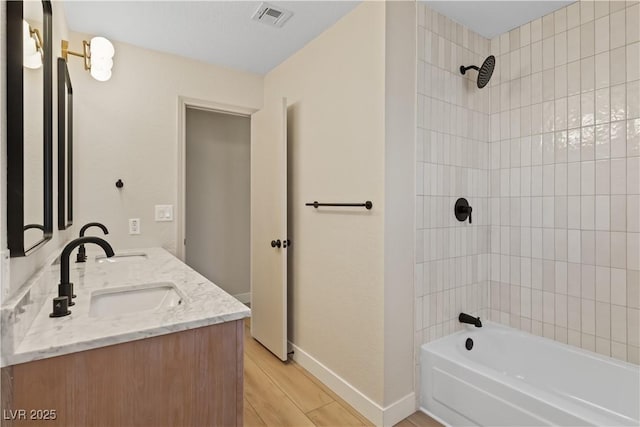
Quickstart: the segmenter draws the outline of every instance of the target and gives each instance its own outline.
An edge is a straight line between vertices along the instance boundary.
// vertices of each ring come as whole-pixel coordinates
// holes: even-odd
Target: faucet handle
[[[58,285],[59,289],[59,297],[64,297],[68,299],[68,305],[71,306],[75,305],[75,302],[71,301],[74,296],[73,289],[73,283],[61,283]]]
[[[68,304],[69,300],[67,297],[54,297],[53,302],[53,312],[48,316],[53,317],[62,317],[71,314],[71,312],[68,308]]]
[[[82,263],[86,262],[87,258],[86,254],[82,253],[79,250],[78,254],[77,252],[76,263]]]

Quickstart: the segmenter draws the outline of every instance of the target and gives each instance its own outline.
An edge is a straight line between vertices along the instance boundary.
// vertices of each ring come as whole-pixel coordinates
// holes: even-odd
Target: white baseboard
[[[415,395],[414,391],[410,393],[396,402],[384,408],[376,403],[334,372],[312,356],[294,344],[289,342],[290,347],[294,350],[293,359],[349,404],[361,414],[377,426],[392,426],[415,412],[416,408]]]
[[[251,293],[249,292],[247,293],[245,293],[233,295],[236,299],[238,299],[241,303],[246,304],[251,302]]]
[[[396,424],[412,414],[416,411],[416,401],[415,392],[408,393],[409,394],[383,409],[383,426],[392,426]]]

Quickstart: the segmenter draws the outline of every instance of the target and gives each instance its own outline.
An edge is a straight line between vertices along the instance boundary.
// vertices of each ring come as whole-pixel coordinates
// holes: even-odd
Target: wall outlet
[[[155,205],[155,221],[160,222],[173,221],[173,205]]]
[[[140,219],[138,218],[133,218],[129,219],[129,234],[132,235],[136,235],[140,234],[141,230],[140,223]]]

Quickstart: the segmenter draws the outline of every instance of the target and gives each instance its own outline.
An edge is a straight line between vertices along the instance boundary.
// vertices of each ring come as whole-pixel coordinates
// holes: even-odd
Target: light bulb
[[[42,58],[42,57],[39,52],[36,51],[35,53],[24,57],[23,59],[23,63],[24,67],[31,69],[38,69],[43,65]]]
[[[93,78],[98,81],[104,82],[110,79],[112,75],[111,70],[106,70],[94,69],[92,66],[90,73]]]
[[[101,70],[111,70],[113,66],[113,62],[111,58],[107,58],[103,57],[96,58],[92,57],[91,60],[91,67],[92,69]]]
[[[93,37],[90,42],[90,53],[92,58],[97,57],[106,57],[110,58],[114,56],[115,51],[113,45],[110,41],[103,37]]]
[[[110,79],[111,75],[111,71],[113,64],[112,58],[100,57],[98,58],[91,58],[91,70],[90,72],[92,76],[95,79],[99,81],[106,81]]]
[[[31,34],[31,28],[29,24],[23,19],[23,63],[24,67],[32,69],[39,69],[42,65],[42,58],[37,48],[36,42]]]
[[[30,26],[24,19],[23,21],[23,42],[27,41],[27,40],[31,39],[31,33]]]
[[[22,23],[22,46],[23,54],[25,59],[38,51],[36,44],[36,42],[31,35],[31,28],[27,22],[23,18]]]
[[[95,37],[91,39],[89,46],[90,46],[91,69],[90,73],[95,80],[102,81],[106,81],[110,79],[112,74],[111,70],[113,66],[113,58],[115,51],[112,43],[104,37]]]
[[[32,38],[28,38],[23,41],[23,49],[24,55],[25,57],[30,56],[37,52],[37,48],[35,40]]]

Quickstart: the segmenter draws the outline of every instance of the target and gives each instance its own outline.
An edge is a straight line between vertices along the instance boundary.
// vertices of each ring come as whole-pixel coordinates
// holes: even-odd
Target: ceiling
[[[566,6],[575,1],[545,1],[541,0],[535,1],[528,1],[513,0],[509,1],[424,1],[429,7],[489,39]]]
[[[268,3],[292,11],[293,15],[282,28],[271,27],[250,19],[261,3],[257,1],[65,1],[64,7],[69,27],[72,31],[104,36],[110,39],[154,50],[166,52],[210,63],[261,74],[265,74],[332,25],[358,5],[359,1],[272,1]]]
[[[68,24],[72,31],[104,36],[110,39],[154,50],[175,54],[209,63],[261,74],[265,74],[320,34],[357,6],[360,1],[272,1],[268,3],[293,11],[293,15],[282,28],[271,27],[250,19],[261,3],[257,1],[175,1],[65,1],[64,7]],[[500,1],[424,1],[429,7],[464,25],[487,38],[491,38],[567,5],[573,1],[522,1],[518,0]]]

